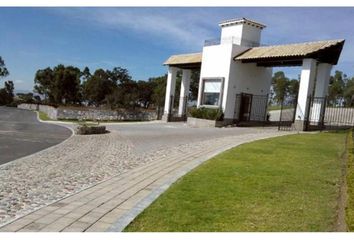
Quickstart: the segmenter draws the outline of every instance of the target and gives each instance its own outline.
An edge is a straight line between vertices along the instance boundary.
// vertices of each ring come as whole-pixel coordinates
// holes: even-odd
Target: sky
[[[218,38],[220,34],[219,22],[228,19],[246,17],[264,24],[268,26],[262,32],[262,44],[269,45],[333,39],[342,39],[346,40],[338,65],[331,71],[340,70],[354,77],[354,30],[352,26],[354,21],[354,8],[276,8],[272,7],[260,8],[245,8],[239,7],[217,8],[184,8],[180,7],[168,8],[126,8],[122,7],[108,8],[10,8],[0,7],[0,56],[4,59],[10,75],[0,81],[2,87],[4,80],[13,80],[17,91],[29,91],[33,89],[34,76],[36,71],[47,67],[53,67],[59,64],[72,65],[83,69],[86,65],[93,71],[98,68],[111,69],[116,66],[127,68],[134,80],[146,80],[151,77],[163,75],[167,70],[163,63],[170,55],[202,51],[204,40]],[[284,70],[290,78],[297,78],[301,68],[278,68],[273,71]]]

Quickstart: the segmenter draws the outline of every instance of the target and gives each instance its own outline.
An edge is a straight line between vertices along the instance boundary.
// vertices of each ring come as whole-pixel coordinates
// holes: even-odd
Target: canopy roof
[[[186,54],[174,55],[170,56],[164,63],[164,65],[166,65],[178,67],[187,69],[200,68],[202,60],[202,53],[189,53],[191,54]]]
[[[312,58],[317,60],[320,62],[328,63],[333,65],[337,64],[340,54],[344,44],[345,40],[342,39],[338,40],[332,40],[313,42],[309,42],[292,44],[269,46],[257,47],[251,48],[233,58],[237,61],[241,61],[244,63],[256,63],[260,66],[297,66],[301,65],[304,58]]]
[[[304,58],[312,58],[317,60],[320,62],[336,65],[343,47],[345,40],[340,39],[338,40],[330,40],[313,42],[268,46],[256,47],[250,48],[242,53],[234,57],[234,61],[240,61],[243,63],[255,63],[259,66],[271,67],[284,66],[301,66]],[[201,68],[202,57],[202,53],[192,53],[188,54],[172,55],[163,63],[166,65],[187,69]]]

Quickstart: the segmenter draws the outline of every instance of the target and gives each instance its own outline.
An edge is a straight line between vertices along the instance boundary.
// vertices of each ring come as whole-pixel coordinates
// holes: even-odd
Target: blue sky
[[[36,70],[61,64],[77,66],[82,69],[86,65],[92,70],[99,68],[110,69],[117,65],[128,69],[135,80],[143,80],[164,74],[167,70],[162,64],[168,56],[174,54],[201,51],[205,39],[217,38],[221,34],[217,23],[223,20],[233,18],[244,17],[256,20],[267,25],[262,34],[262,42],[268,45],[275,44],[345,38],[346,42],[339,63],[334,69],[342,70],[350,76],[354,76],[354,30],[352,26],[354,21],[354,8],[243,8],[239,7],[224,8],[85,8],[0,8],[0,55],[5,61],[11,75],[4,79],[0,80],[0,87],[4,80],[14,80],[16,90],[33,90],[33,80]],[[286,71],[290,77],[296,77],[300,72],[300,68],[287,68]]]

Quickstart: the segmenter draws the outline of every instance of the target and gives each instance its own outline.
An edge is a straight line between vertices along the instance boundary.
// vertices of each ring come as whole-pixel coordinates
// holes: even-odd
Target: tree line
[[[132,108],[139,107],[148,108],[152,105],[157,106],[163,106],[164,103],[167,75],[150,78],[146,81],[139,81],[133,80],[127,69],[119,67],[115,67],[110,70],[98,69],[92,72],[87,66],[81,71],[78,67],[60,65],[50,68],[41,69],[36,72],[34,80],[34,91],[44,97],[44,103],[63,105],[61,104],[80,105],[84,104],[91,106],[108,106],[113,109],[116,108]],[[197,84],[191,84],[191,94],[197,95]],[[176,89],[179,92],[181,77],[179,72],[177,79]],[[200,80],[198,73],[193,73],[192,78]]]
[[[341,71],[335,71],[335,73],[330,76],[327,99],[330,105],[335,106],[341,106],[354,107],[354,77],[349,78],[348,76]],[[280,105],[283,100],[292,99],[296,98],[298,92],[300,79],[290,79],[286,77],[285,72],[279,71],[274,73],[272,80],[271,95],[271,104]],[[315,93],[313,91],[312,95]]]
[[[0,91],[0,105],[7,105],[12,103],[13,102],[14,94],[14,85],[12,81],[5,81],[4,88],[1,88]],[[9,75],[9,72],[5,65],[5,63],[1,56],[0,57],[0,79],[5,77]]]

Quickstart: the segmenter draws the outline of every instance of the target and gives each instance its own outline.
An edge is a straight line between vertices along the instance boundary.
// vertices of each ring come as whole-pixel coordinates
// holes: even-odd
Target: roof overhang
[[[166,65],[180,68],[185,69],[198,69],[201,67],[202,57],[202,53],[189,53],[191,54],[186,54],[174,55],[170,56],[164,63],[164,65]]]
[[[281,45],[259,47],[251,48],[240,54],[234,57],[234,61],[240,61],[243,63],[255,63],[259,66],[269,67],[292,66],[301,66],[304,58],[310,58],[315,59],[319,62],[324,63],[328,63],[333,65],[337,65],[345,40],[333,40],[314,42],[309,42],[293,44]]]

